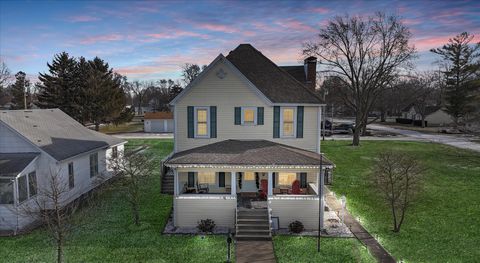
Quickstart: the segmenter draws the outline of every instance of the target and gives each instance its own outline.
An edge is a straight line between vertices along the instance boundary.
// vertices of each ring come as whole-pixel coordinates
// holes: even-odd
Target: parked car
[[[355,128],[353,123],[341,123],[337,125],[334,125],[333,130],[333,134],[351,134],[354,132]]]

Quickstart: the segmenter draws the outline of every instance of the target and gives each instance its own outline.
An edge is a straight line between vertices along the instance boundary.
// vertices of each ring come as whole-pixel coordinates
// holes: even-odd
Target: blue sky
[[[50,61],[54,54],[65,51],[74,56],[84,56],[89,59],[98,56],[106,60],[116,70],[132,79],[180,78],[180,65],[187,63],[207,64],[220,53],[226,54],[240,43],[250,43],[279,65],[300,64],[302,43],[315,39],[315,34],[327,20],[336,15],[369,15],[376,11],[399,14],[413,34],[412,42],[420,52],[416,64],[420,70],[434,69],[435,56],[427,51],[431,48],[439,47],[455,34],[466,31],[476,35],[476,41],[480,41],[480,1],[316,1],[108,1],[0,1],[0,55],[12,72],[24,71],[33,78],[40,72],[47,71],[46,63]]]

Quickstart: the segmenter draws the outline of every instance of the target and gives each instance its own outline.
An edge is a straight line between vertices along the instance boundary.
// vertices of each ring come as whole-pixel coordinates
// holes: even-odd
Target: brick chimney
[[[316,83],[316,74],[317,58],[312,56],[310,56],[304,60],[304,66],[306,77],[306,86],[314,91],[315,91]]]

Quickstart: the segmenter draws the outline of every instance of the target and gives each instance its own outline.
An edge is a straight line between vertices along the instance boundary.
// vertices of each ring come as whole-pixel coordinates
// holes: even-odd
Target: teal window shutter
[[[302,106],[298,106],[297,109],[297,128],[296,137],[299,138],[303,138],[303,134],[304,118],[304,107]]]
[[[257,125],[264,125],[264,107],[258,107],[257,110]]]
[[[220,172],[218,173],[219,177],[219,187],[225,187],[225,172]]]
[[[194,187],[195,185],[194,181],[195,173],[193,172],[188,172],[188,181],[187,183],[188,187]]]
[[[273,138],[279,138],[280,136],[280,106],[274,106],[274,110],[273,127]]]
[[[234,116],[234,124],[237,125],[241,125],[241,107],[235,107]]]
[[[194,107],[192,106],[188,106],[187,109],[188,128],[188,138],[194,138]]]
[[[272,187],[275,188],[276,186],[276,174],[278,174],[274,172],[273,174],[272,172]]]
[[[303,188],[307,188],[307,173],[300,173],[300,187]]]
[[[210,138],[217,138],[217,115],[216,106],[210,106]]]

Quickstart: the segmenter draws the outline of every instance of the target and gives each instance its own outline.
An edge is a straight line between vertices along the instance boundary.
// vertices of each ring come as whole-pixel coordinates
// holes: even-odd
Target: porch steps
[[[161,193],[168,194],[172,194],[173,196],[174,190],[174,177],[173,172],[172,170],[168,170],[166,174],[163,176],[162,180]]]
[[[271,240],[272,238],[270,228],[270,224],[268,218],[268,209],[255,209],[239,208],[237,211],[236,234],[236,240]]]

